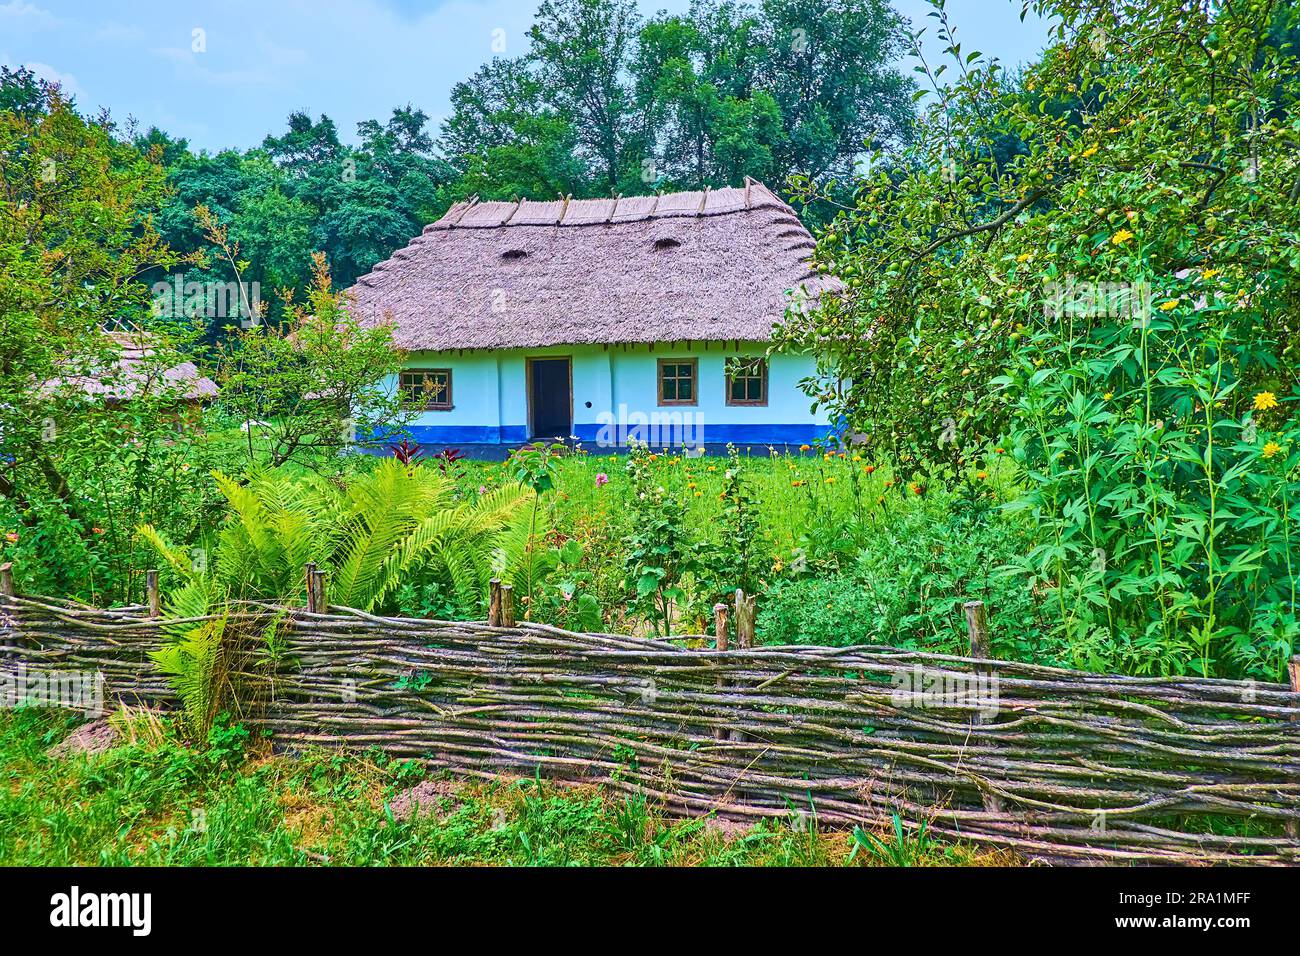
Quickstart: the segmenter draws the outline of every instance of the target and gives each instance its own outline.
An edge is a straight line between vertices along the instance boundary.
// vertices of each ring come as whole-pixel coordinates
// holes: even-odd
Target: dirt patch
[[[49,748],[48,753],[51,757],[63,758],[78,753],[90,755],[102,753],[119,744],[119,733],[105,720],[96,720],[83,725],[66,737],[63,741]]]
[[[703,832],[718,835],[726,842],[730,842],[746,835],[753,828],[753,823],[739,820],[715,816],[711,816],[704,821]]]
[[[437,815],[443,799],[454,795],[459,788],[453,780],[426,780],[395,795],[389,804],[394,817],[399,820],[407,820],[414,816]]]

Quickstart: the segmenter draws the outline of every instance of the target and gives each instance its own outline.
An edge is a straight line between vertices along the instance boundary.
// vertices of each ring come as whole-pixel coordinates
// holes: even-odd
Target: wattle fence
[[[931,833],[1014,848],[1027,857],[1055,861],[1300,863],[1300,693],[1288,685],[1217,680],[1120,677],[871,646],[714,648],[712,638],[660,640],[569,632],[527,622],[511,626],[377,617],[339,607],[325,613],[247,603],[236,607],[234,619],[265,621],[276,615],[283,651],[272,664],[241,676],[258,690],[241,719],[285,746],[374,747],[467,777],[530,775],[642,794],[671,812],[840,827],[927,823]],[[100,673],[107,700],[174,707],[176,697],[147,654],[165,640],[154,605],[110,609],[0,593],[0,677],[12,683],[19,671]]]

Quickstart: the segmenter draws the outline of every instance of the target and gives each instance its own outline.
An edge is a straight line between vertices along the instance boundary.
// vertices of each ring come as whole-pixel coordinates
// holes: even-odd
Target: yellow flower
[[[1270,391],[1264,391],[1254,395],[1254,409],[1258,411],[1266,411],[1278,406],[1278,402],[1275,394]]]
[[[1096,154],[1099,148],[1097,145],[1093,145],[1082,152],[1082,158],[1088,158]]]
[[[1159,307],[1162,311],[1169,311],[1178,306],[1179,300],[1177,299],[1172,299],[1161,303]]]
[[[1201,274],[1201,278],[1207,280],[1219,274],[1220,270],[1218,269],[1206,269]]]
[[[1022,253],[1016,257],[1016,262],[1022,263],[1026,261],[1031,258],[1031,253]]]
[[[1282,450],[1281,446],[1277,443],[1269,440],[1264,446],[1262,450],[1262,454],[1264,458],[1271,458]]]
[[[825,479],[825,484],[831,484],[835,483],[836,479],[833,475]]]
[[[1127,229],[1121,229],[1112,236],[1110,241],[1114,245],[1122,245],[1132,239],[1135,234]]]
[[[694,493],[694,497],[698,498],[702,496],[702,492],[697,491]]]
[[[1109,401],[1113,396],[1113,392],[1107,391],[1103,396],[1103,401]]]

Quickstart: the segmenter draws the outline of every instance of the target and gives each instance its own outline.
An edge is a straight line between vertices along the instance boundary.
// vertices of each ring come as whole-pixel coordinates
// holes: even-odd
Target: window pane
[[[663,397],[665,401],[673,401],[678,399],[677,380],[670,378],[665,378],[663,385]]]
[[[678,398],[683,401],[690,401],[692,398],[692,384],[689,378],[684,378],[678,382]]]
[[[761,399],[762,395],[762,385],[761,378],[756,377],[752,377],[747,380],[747,399],[753,401],[757,401]]]

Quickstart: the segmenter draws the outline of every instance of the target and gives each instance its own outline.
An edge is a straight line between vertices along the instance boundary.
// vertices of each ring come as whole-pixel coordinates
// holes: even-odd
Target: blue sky
[[[207,150],[258,145],[266,133],[282,131],[287,114],[296,108],[331,115],[345,138],[352,141],[359,120],[386,117],[394,106],[411,102],[439,121],[448,112],[450,88],[494,56],[493,43],[503,43],[505,56],[522,53],[537,0],[210,0],[196,3],[179,0],[0,0],[0,63],[26,65],[47,78],[61,81],[86,113],[108,106],[119,121],[133,115],[144,128],[154,124]],[[1046,43],[1046,26],[1032,17],[1020,23],[1020,0],[949,0],[947,8],[965,50],[979,49],[1011,66],[1032,59]],[[895,7],[919,25],[927,22],[925,0],[895,0]],[[641,1],[642,13],[686,11],[690,0]]]

